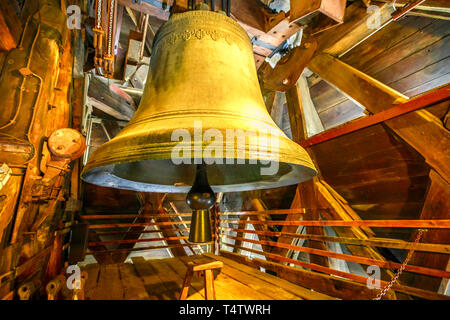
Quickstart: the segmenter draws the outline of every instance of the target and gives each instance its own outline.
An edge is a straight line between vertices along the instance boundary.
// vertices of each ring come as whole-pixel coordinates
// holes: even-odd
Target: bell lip
[[[176,186],[178,185],[166,185],[147,183],[130,180],[122,178],[111,173],[114,165],[102,166],[91,169],[86,172],[83,170],[81,177],[83,181],[100,186],[139,192],[179,193],[188,193],[192,186],[188,185]],[[282,176],[283,180],[273,181],[257,181],[245,183],[218,185],[211,184],[214,193],[223,192],[240,192],[245,191],[270,189],[295,185],[312,179],[319,173],[314,166],[308,166],[299,164],[284,162],[298,167],[296,172],[291,173],[293,176],[286,175]],[[303,171],[303,175],[298,175],[299,170]]]

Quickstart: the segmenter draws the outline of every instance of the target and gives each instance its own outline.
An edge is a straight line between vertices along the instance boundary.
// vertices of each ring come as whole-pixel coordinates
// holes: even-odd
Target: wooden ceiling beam
[[[160,1],[151,1],[151,3],[143,0],[139,4],[132,0],[119,0],[119,4],[123,5],[137,11],[154,16],[161,20],[168,21],[170,13],[168,9],[166,11],[163,7],[163,3]]]
[[[106,113],[119,120],[130,120],[136,111],[136,106],[131,98],[117,86],[113,85],[109,86],[97,77],[94,76],[90,78],[88,93],[88,104]]]
[[[355,120],[343,125],[326,131],[301,142],[300,143],[302,147],[306,148],[341,136],[349,133],[363,129],[405,114],[440,102],[441,101],[450,99],[450,85],[440,88],[411,99],[404,103],[375,114]]]
[[[409,101],[407,97],[373,78],[337,59],[327,54],[322,53],[311,60],[309,68],[329,83],[343,92],[352,99],[363,106],[369,111],[373,113],[377,113],[388,109],[394,106]],[[448,148],[450,144],[450,132],[445,128],[440,120],[429,112],[425,110],[420,110],[406,114],[402,116],[385,121],[386,125],[425,158],[426,162],[440,174],[446,181],[450,181],[450,154]]]
[[[394,10],[393,6],[385,3],[379,5],[379,25],[374,24],[377,22],[372,16],[373,12],[369,13],[366,7],[359,2],[355,2],[348,7],[347,6],[343,24],[320,33],[316,37],[318,44],[318,52],[325,52],[332,55],[340,55],[344,53],[354,46],[378,31],[377,29],[389,21]]]

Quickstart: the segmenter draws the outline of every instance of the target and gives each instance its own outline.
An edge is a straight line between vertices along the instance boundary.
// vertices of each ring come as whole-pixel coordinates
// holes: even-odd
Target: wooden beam
[[[370,220],[348,221],[331,220],[329,221],[324,220],[316,221],[266,221],[264,222],[251,220],[245,221],[245,224],[257,224],[280,225],[303,226],[323,226],[346,227],[359,227],[363,226],[372,227],[381,227],[404,228],[422,228],[445,229],[450,229],[450,220],[446,219],[438,219],[436,220]],[[240,220],[232,220],[220,219],[220,223],[231,223],[238,224]],[[91,227],[98,227],[97,226],[89,226]]]
[[[420,217],[422,219],[433,219],[448,218],[450,210],[450,185],[441,178],[434,170],[430,170],[430,183],[422,211]],[[411,258],[410,263],[426,267],[445,270],[449,262],[449,255],[443,254],[428,253],[422,252],[416,252]],[[410,283],[415,286],[434,291],[438,291],[441,283],[441,280],[426,276],[420,276],[412,277],[409,275],[403,275],[404,282]],[[423,235],[421,241],[429,243],[450,243],[450,230],[430,230]],[[411,236],[415,237],[415,233]]]
[[[144,251],[151,250],[167,249],[180,248],[188,246],[192,246],[193,245],[188,243],[186,244],[175,244],[163,246],[156,246],[144,247],[134,248],[120,249],[106,250],[91,252],[87,252],[86,255],[104,254],[108,254],[122,252]]]
[[[141,226],[167,226],[183,224],[190,224],[190,221],[181,221],[183,222],[175,221],[161,221],[163,222],[145,223],[122,223],[102,224],[91,225],[90,224],[89,229],[98,229],[119,228],[130,227]]]
[[[377,28],[374,24],[372,13],[368,12],[366,7],[360,2],[355,2],[346,8],[346,12],[344,18],[344,23],[336,27],[324,31],[316,36],[319,46],[318,52],[323,52],[338,56],[347,51],[376,32]],[[392,4],[381,3],[375,3],[373,4],[379,6],[380,10],[379,22],[381,26],[391,19],[391,16],[394,11]]]
[[[17,47],[19,43],[20,36],[22,35],[22,25],[20,20],[13,6],[9,0],[2,0],[0,3],[0,51],[8,51]]]
[[[280,237],[282,236],[301,239],[308,239],[329,242],[334,242],[362,246],[366,246],[381,247],[408,250],[414,247],[416,252],[417,251],[450,254],[450,245],[445,244],[423,243],[417,243],[416,245],[412,242],[387,238],[376,238],[362,239],[346,237],[336,237],[307,234],[303,234],[284,232],[262,231],[242,229],[236,229],[225,227],[221,227],[218,229],[225,231],[234,232],[249,233],[268,236],[271,237]]]
[[[190,213],[180,213],[179,215],[175,214],[168,214],[162,215],[154,214],[156,215],[146,214],[141,214],[143,215],[135,214],[115,214],[93,215],[82,215],[79,217],[83,220],[102,220],[107,219],[105,220],[112,219],[128,219],[137,218],[141,219],[158,218],[176,217],[178,216],[187,217],[193,215]]]
[[[119,120],[130,120],[136,111],[136,107],[132,101],[132,99],[127,97],[128,95],[116,86],[112,88],[97,77],[94,76],[90,78],[88,93],[88,104],[110,115]]]
[[[398,269],[402,266],[402,264],[389,261],[380,260],[333,252],[325,250],[300,246],[292,245],[271,241],[254,240],[226,235],[223,237],[235,240],[245,242],[256,244],[263,246],[268,246],[287,249],[301,252],[310,253],[310,259],[312,264],[322,265],[317,263],[312,259],[311,254],[316,256],[340,259],[346,261],[367,265],[375,265],[383,268]],[[407,271],[439,278],[450,278],[450,272],[442,270],[423,267],[407,264],[404,270]],[[267,252],[269,251],[265,250],[263,251]],[[330,266],[324,266],[328,268]]]
[[[123,244],[133,244],[145,242],[167,241],[180,240],[184,240],[189,238],[187,236],[183,236],[181,237],[167,237],[159,238],[139,239],[133,239],[117,240],[103,241],[93,242],[89,242],[89,246],[102,246],[106,245]]]
[[[80,218],[84,220],[109,219],[116,219],[139,218],[152,218],[175,217],[190,217],[193,213],[180,213],[178,214],[164,214],[160,215],[156,214],[155,215],[147,214],[140,215],[132,214],[95,214],[81,215]],[[297,209],[286,209],[264,210],[247,211],[227,212],[219,212],[219,215],[253,216],[262,215],[278,215],[301,214],[307,210],[303,208]]]
[[[427,107],[449,99],[450,99],[450,85],[446,85],[446,86],[439,88],[409,100],[401,104],[369,116],[364,117],[335,128],[326,131],[301,142],[300,145],[305,148],[321,143],[364,128],[383,122],[419,109]]]
[[[286,98],[292,136],[293,141],[297,142],[306,140],[308,136],[307,133],[307,124],[304,115],[302,96],[300,88],[296,85],[290,89],[286,93]]]
[[[140,1],[139,3],[133,0],[119,0],[119,4],[130,8],[136,11],[142,12],[149,15],[154,16],[161,20],[166,21],[170,18],[169,17],[170,13],[168,9],[167,10],[163,9],[163,5],[162,1],[155,1],[151,4],[145,1]]]
[[[390,108],[395,105],[407,102],[408,98],[373,78],[335,58],[327,54],[321,54],[312,59],[308,67],[329,83],[336,87],[354,100],[362,105],[369,111],[373,113],[377,113]],[[418,110],[402,116],[385,121],[386,125],[424,157],[427,163],[433,168],[448,182],[450,181],[450,152],[448,147],[450,144],[450,133],[442,124],[442,122],[426,110]]]
[[[255,258],[250,261],[255,265],[276,272],[282,278],[287,279],[295,283],[312,288],[318,291],[337,297],[342,297],[340,291],[344,290],[343,283],[337,284],[335,279],[344,280],[337,277],[341,277],[352,280],[345,288],[360,283],[358,294],[353,293],[353,297],[343,298],[344,299],[373,299],[379,291],[376,290],[364,291],[369,290],[366,285],[368,279],[365,277],[335,270],[326,268],[308,263],[290,259],[276,255],[267,253],[252,249],[244,248],[245,250],[263,255],[267,257],[269,256],[275,260],[283,261],[324,273],[337,276],[322,275],[322,281],[317,282],[319,272],[313,272],[305,273],[308,271],[283,265]],[[393,289],[397,291],[402,292],[422,298],[436,300],[450,300],[449,296],[442,295],[434,292],[406,286],[402,285],[394,285]],[[385,281],[380,281],[383,288],[388,283]],[[357,290],[358,286],[353,286],[352,290]],[[331,288],[328,286],[324,288],[326,284],[331,285]],[[319,287],[320,282],[323,284]],[[308,280],[308,286],[306,283]]]
[[[426,0],[425,2],[416,7],[416,9],[421,10],[435,12],[439,12],[450,13],[450,3],[446,0]],[[405,7],[406,4],[410,2],[410,0],[398,0],[394,3],[397,8],[401,8]],[[377,1],[389,3],[392,1],[388,0],[379,0]]]

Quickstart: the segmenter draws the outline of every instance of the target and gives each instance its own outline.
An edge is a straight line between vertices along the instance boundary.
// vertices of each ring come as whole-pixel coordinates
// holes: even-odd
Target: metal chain
[[[398,270],[394,277],[392,279],[378,295],[377,297],[372,300],[381,300],[397,281],[400,276],[411,258],[417,244],[420,240],[423,234],[426,230],[420,228],[417,236],[406,258],[401,266]]]
[[[112,48],[113,30],[114,16],[114,12],[115,0],[111,0],[110,5],[109,19],[108,42],[108,56],[111,56],[112,54]]]
[[[97,29],[99,29],[101,28],[102,14],[102,0],[97,0]]]

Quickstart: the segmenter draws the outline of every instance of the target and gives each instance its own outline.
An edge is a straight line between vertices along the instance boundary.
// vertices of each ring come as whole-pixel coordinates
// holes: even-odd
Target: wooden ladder
[[[196,264],[192,262],[188,262],[188,267],[181,292],[179,300],[186,300],[191,282],[191,281],[195,271],[199,275],[203,275],[204,279],[205,289],[205,300],[216,300],[215,292],[214,287],[214,278],[212,270],[216,269],[220,269],[223,267],[223,263],[220,261],[215,261],[210,263],[200,264]]]

